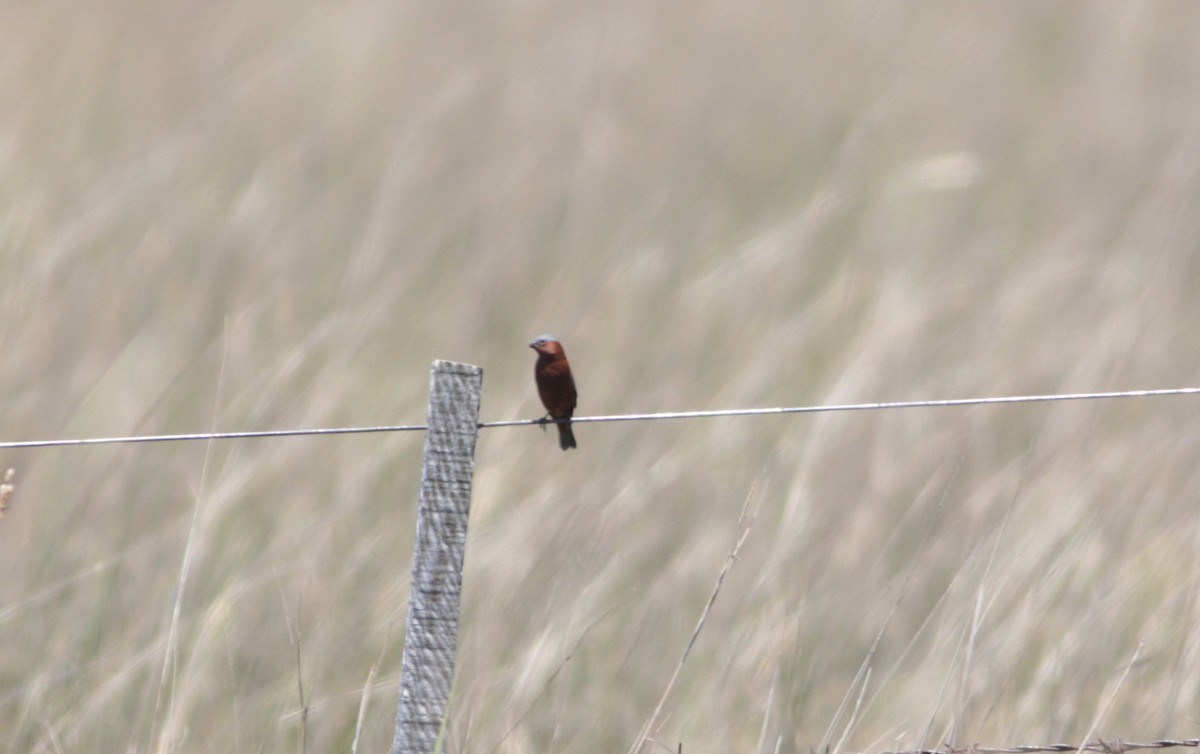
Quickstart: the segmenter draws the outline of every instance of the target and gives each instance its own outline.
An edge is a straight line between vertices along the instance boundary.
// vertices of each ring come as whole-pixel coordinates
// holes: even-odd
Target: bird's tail
[[[559,434],[560,446],[563,451],[577,447],[573,432],[569,422],[567,423],[561,423],[557,424]]]

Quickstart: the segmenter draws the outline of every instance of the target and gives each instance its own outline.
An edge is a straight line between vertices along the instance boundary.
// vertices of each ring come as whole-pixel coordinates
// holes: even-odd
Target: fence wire
[[[1131,398],[1200,395],[1200,387],[1125,391],[928,400],[745,409],[733,409],[572,417],[571,422],[582,423],[773,415],[915,408],[927,408]],[[427,430],[426,424],[356,427],[220,432],[19,441],[0,442],[0,449],[37,448],[43,447],[201,440],[269,438],[322,435],[336,435]],[[478,428],[492,428],[560,423],[566,420],[533,419],[480,422]]]

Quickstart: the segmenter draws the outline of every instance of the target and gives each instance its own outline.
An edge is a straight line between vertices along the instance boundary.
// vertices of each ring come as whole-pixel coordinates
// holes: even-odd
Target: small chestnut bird
[[[541,335],[529,344],[538,354],[534,372],[539,396],[548,412],[548,416],[555,419],[570,419],[576,406],[577,394],[569,363],[561,344],[557,339],[549,335]],[[557,424],[559,435],[560,447],[564,450],[577,447],[569,421]]]

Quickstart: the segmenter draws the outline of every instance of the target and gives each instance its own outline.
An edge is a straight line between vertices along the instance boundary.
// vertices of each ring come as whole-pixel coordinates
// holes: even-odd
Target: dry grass
[[[5,439],[421,421],[430,361],[441,357],[485,366],[485,419],[538,416],[527,339],[546,330],[563,338],[579,379],[582,414],[1198,385],[1200,134],[1200,7],[1182,3],[488,3],[52,2],[0,6],[0,251]],[[1200,404],[1189,399],[579,426],[580,449],[564,455],[537,429],[494,429],[481,436],[450,752],[627,751],[664,691],[736,536],[737,509],[757,479],[757,519],[654,728],[649,750],[803,752],[825,741],[850,751],[900,745],[1194,735],[1200,708]],[[6,452],[0,464],[20,474],[11,512],[0,523],[0,751],[240,752],[350,749],[367,683],[358,751],[385,751],[391,738],[419,465],[419,434]]]

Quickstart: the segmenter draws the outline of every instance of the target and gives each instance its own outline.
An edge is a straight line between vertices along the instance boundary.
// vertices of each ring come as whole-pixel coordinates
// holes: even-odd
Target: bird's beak
[[[535,349],[536,351],[536,342],[531,342],[529,345],[529,347]]]

